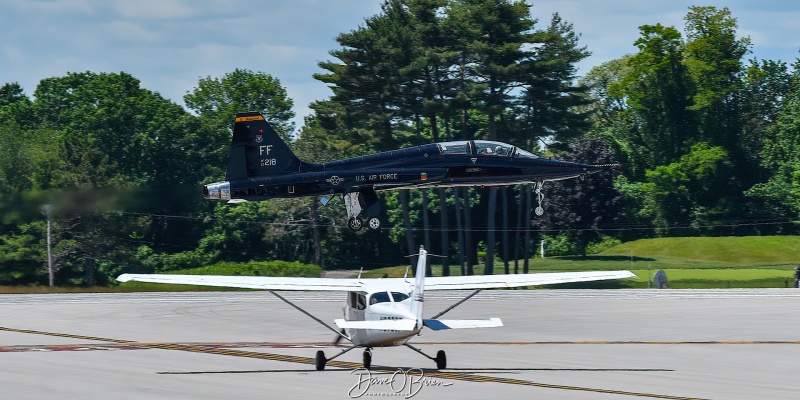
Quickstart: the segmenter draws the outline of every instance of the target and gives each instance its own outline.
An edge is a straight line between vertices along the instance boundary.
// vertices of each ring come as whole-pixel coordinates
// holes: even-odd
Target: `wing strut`
[[[314,320],[327,328],[335,333],[339,337],[346,339],[352,343],[351,338],[345,335],[332,327],[313,315],[283,297],[271,289],[269,292],[278,298],[291,306]]]
[[[437,319],[441,316],[465,302],[483,290],[484,289],[477,289],[472,293],[456,303],[432,317],[429,319]]]

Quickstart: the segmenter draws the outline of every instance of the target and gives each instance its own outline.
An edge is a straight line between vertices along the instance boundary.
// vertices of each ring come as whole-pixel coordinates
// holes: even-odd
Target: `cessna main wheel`
[[[356,231],[360,231],[363,227],[363,221],[358,217],[352,217],[348,222],[348,226],[351,230]]]
[[[321,371],[323,371],[325,367],[327,360],[323,351],[319,350],[316,354],[315,362],[316,370]]]
[[[380,220],[376,217],[371,217],[367,219],[367,224],[370,230],[377,230],[379,229],[381,224]]]
[[[437,369],[446,369],[447,364],[446,355],[445,351],[441,350],[439,350],[435,359],[437,367]]]

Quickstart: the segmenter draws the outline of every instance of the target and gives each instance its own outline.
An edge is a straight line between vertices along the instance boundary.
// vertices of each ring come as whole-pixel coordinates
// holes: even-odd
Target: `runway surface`
[[[800,383],[795,374],[800,358],[800,289],[735,290],[579,290],[485,291],[447,314],[448,318],[501,318],[506,326],[499,328],[433,332],[427,329],[412,342],[432,356],[441,348],[447,352],[449,370],[435,371],[433,362],[406,348],[378,348],[373,351],[373,372],[360,370],[361,352],[358,348],[329,363],[326,372],[314,371],[313,358],[319,348],[330,356],[340,350],[330,345],[334,334],[266,292],[9,295],[0,295],[0,382],[3,399],[188,399],[361,398],[558,399],[797,399],[800,395]],[[340,316],[344,294],[313,292],[281,293],[328,323]],[[471,292],[428,292],[425,304],[426,316],[445,308]]]

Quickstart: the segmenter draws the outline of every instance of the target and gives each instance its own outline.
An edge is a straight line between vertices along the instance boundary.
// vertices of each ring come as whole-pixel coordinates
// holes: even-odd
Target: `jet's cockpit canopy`
[[[480,140],[472,141],[458,141],[437,143],[441,154],[450,155],[454,154],[469,155],[477,154],[478,155],[485,155],[507,157],[538,158],[537,156],[529,152],[508,144],[500,142]]]
[[[470,155],[472,154],[470,142],[468,141],[455,141],[449,142],[437,143],[441,154],[461,154]]]
[[[477,154],[482,155],[503,156],[510,157],[512,154],[515,147],[505,143],[479,140],[474,141],[476,152]]]
[[[516,157],[525,158],[539,158],[537,155],[521,149],[517,147],[518,148],[515,148],[514,156]]]

